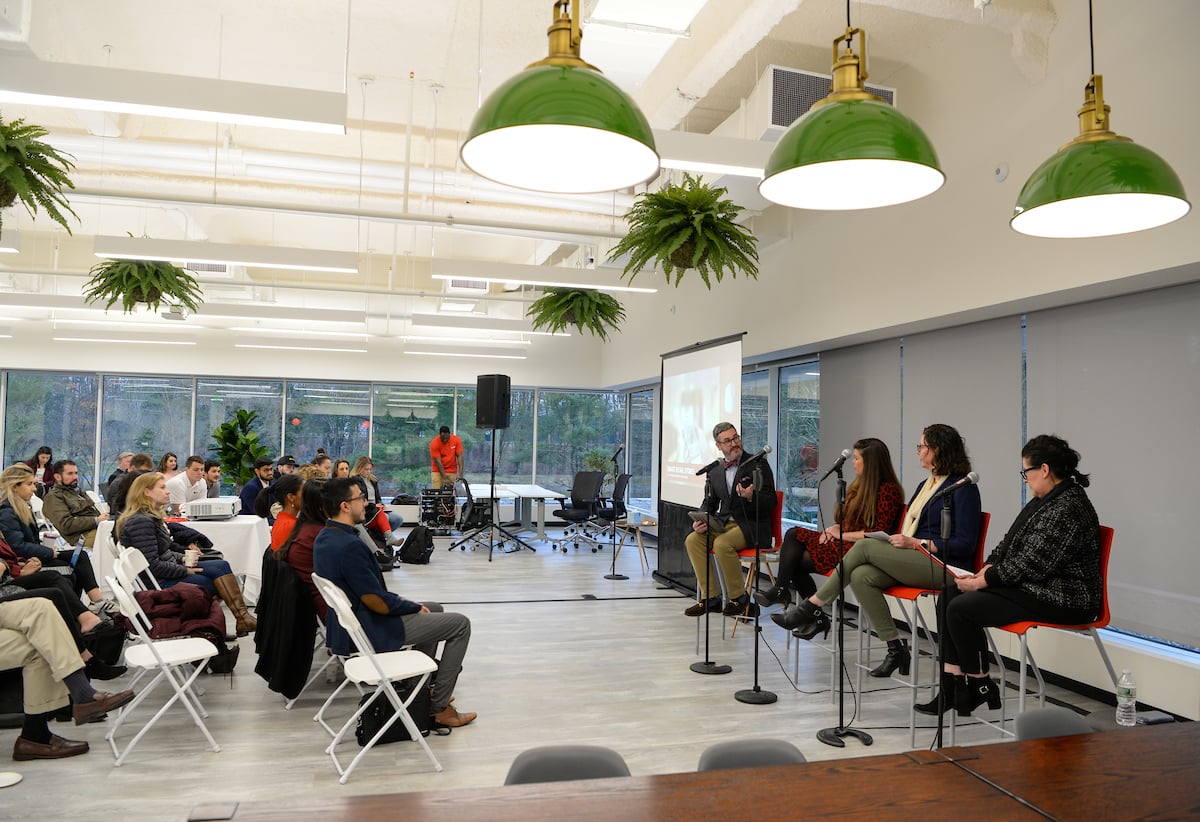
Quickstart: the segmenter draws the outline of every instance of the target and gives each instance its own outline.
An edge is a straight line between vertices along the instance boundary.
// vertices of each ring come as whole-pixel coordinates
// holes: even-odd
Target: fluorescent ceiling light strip
[[[0,229],[0,253],[19,253],[21,250],[21,238],[19,232],[11,229]]]
[[[474,337],[461,337],[426,335],[401,335],[400,339],[408,342],[431,343],[437,344],[444,343],[484,344],[493,345],[531,345],[533,341],[518,339],[505,339]]]
[[[528,358],[524,355],[513,355],[486,353],[470,353],[448,352],[422,351],[415,351],[405,350],[403,353],[407,355],[449,357],[474,358],[519,360],[524,360]]]
[[[520,279],[513,279],[505,277],[489,277],[479,276],[473,273],[460,273],[456,274],[434,274],[432,279],[441,280],[466,279],[493,284],[509,284],[559,288],[586,289],[605,292],[656,293],[658,289],[627,286],[621,286],[604,283],[582,282],[575,282],[559,280],[537,279],[524,278]],[[560,269],[566,272],[570,269]]]
[[[287,351],[311,351],[328,352],[351,353],[367,353],[366,349],[331,348],[323,347],[301,346],[288,346],[257,344],[253,344],[235,343],[234,348],[257,349],[282,350]]]
[[[768,142],[678,131],[654,130],[655,143],[660,156],[660,165],[665,168],[711,174],[724,174],[762,179],[765,167],[775,144]]]
[[[53,337],[53,341],[104,343],[125,344],[165,345],[188,346],[193,346],[197,344],[195,341],[169,341],[165,340],[129,339],[65,337]]]
[[[444,316],[436,314],[414,313],[410,319],[414,326],[461,328],[484,332],[509,332],[545,336],[572,336],[567,332],[554,332],[532,331],[528,321],[520,320],[508,320],[486,317],[466,317]]]
[[[306,271],[326,271],[338,273],[358,273],[358,253],[324,250],[214,243],[203,241],[107,236],[97,236],[94,240],[94,255],[101,258],[145,260],[165,260],[179,262],[195,262]]]
[[[228,331],[252,333],[279,334],[286,335],[345,337],[367,340],[370,335],[364,332],[324,331],[309,329],[294,329],[249,327],[239,326],[229,328]]]
[[[42,61],[33,58],[0,56],[0,102],[143,115],[344,135],[348,95],[344,93],[309,90],[270,85]]]
[[[101,325],[107,328],[137,328],[141,330],[149,329],[172,332],[198,330],[207,328],[207,326],[190,323],[182,325],[175,321],[155,321],[148,317],[145,321],[126,321],[114,320],[103,317],[98,317],[94,319],[81,319],[51,318],[50,322],[55,325]]]

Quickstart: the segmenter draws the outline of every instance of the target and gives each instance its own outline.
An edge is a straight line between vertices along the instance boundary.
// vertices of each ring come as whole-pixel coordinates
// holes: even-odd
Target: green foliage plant
[[[582,333],[587,332],[607,341],[609,329],[616,330],[625,318],[625,312],[621,303],[610,294],[589,289],[565,288],[548,288],[543,296],[530,305],[525,314],[531,318],[533,330],[562,331],[572,325]]]
[[[154,312],[163,304],[185,307],[194,313],[204,297],[197,281],[189,272],[169,262],[137,260],[110,260],[97,263],[89,272],[91,278],[86,285],[83,297],[89,304],[105,300],[106,310],[120,299],[124,313],[131,313],[138,304],[144,303]]]
[[[258,414],[255,410],[237,409],[231,419],[217,426],[213,432],[213,443],[209,446],[221,464],[223,475],[234,482],[239,490],[254,477],[254,464],[257,459],[268,456],[268,449],[259,443],[259,435],[254,429]]]
[[[19,199],[31,216],[35,216],[40,208],[49,217],[71,233],[64,211],[77,219],[78,215],[70,208],[63,190],[75,188],[68,175],[74,168],[72,161],[38,138],[48,135],[48,131],[40,126],[26,123],[22,118],[7,123],[0,119],[0,219],[3,210],[12,206]]]
[[[642,270],[656,265],[662,269],[668,283],[678,286],[686,270],[695,269],[706,287],[711,290],[713,276],[719,284],[727,270],[734,279],[739,272],[756,279],[758,274],[757,240],[746,228],[733,221],[744,209],[725,197],[726,189],[707,185],[688,173],[681,184],[669,183],[657,191],[648,191],[640,195],[626,216],[630,231],[610,252],[609,261],[627,253],[631,254],[621,276],[631,281]]]

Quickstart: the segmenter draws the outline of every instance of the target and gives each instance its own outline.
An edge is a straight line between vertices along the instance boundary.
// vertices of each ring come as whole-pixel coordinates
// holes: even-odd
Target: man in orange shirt
[[[430,452],[432,465],[431,474],[431,484],[432,488],[453,487],[463,470],[463,445],[460,438],[452,434],[448,426],[442,425],[438,435],[430,442]]]

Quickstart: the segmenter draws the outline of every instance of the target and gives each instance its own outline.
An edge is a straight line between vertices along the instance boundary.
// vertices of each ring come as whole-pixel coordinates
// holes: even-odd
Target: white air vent
[[[770,82],[769,125],[785,129],[806,112],[817,102],[827,96],[831,92],[832,79],[829,75],[770,65],[756,91],[763,88],[764,83]],[[866,83],[865,90],[881,98],[890,105],[895,105],[895,89]]]
[[[473,280],[466,278],[454,278],[449,280],[444,281],[446,284],[445,289],[446,293],[453,294],[483,295],[487,293],[488,289],[488,283],[483,281]]]
[[[207,279],[234,279],[236,267],[225,263],[208,262],[186,261],[180,266],[196,274],[202,275]]]

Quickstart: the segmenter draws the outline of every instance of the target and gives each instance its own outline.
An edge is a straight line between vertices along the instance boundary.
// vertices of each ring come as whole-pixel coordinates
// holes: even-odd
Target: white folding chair
[[[353,714],[337,732],[326,750],[340,775],[340,783],[345,784],[354,768],[396,720],[403,722],[411,737],[418,742],[439,773],[443,769],[408,712],[409,707],[438,665],[428,656],[416,649],[377,653],[354,613],[348,597],[338,586],[314,573],[312,580],[330,608],[334,610],[339,623],[349,634],[360,655],[346,659],[344,663],[346,681],[374,686],[376,690]],[[389,700],[395,712],[363,747],[347,767],[343,768],[336,755],[336,747],[355,726],[359,717],[380,695]],[[420,677],[407,700],[401,700],[391,682]]]
[[[148,569],[148,563],[144,555],[135,548],[123,547],[114,565],[114,572],[118,581],[130,595],[137,615],[148,626],[152,622],[137,600],[135,591],[150,590],[143,581],[148,578],[153,584],[153,590],[160,590],[157,581]],[[197,684],[188,689],[197,697],[195,703],[199,711],[204,712],[198,698],[204,695],[204,689]],[[147,674],[148,670],[143,668],[137,671],[130,683],[131,688],[143,677]],[[130,620],[134,620],[134,614],[125,613]]]
[[[105,737],[113,752],[116,766],[120,766],[133,748],[174,703],[181,701],[215,753],[220,750],[201,717],[207,714],[190,688],[205,666],[205,662],[217,653],[216,647],[206,639],[195,637],[155,640],[149,637],[149,622],[137,604],[131,589],[117,579],[108,576],[106,582],[115,595],[123,613],[127,615],[135,630],[136,645],[125,650],[126,665],[140,668],[138,677],[153,670],[159,672],[118,715]],[[174,693],[142,727],[121,751],[117,745],[116,735],[131,714],[164,679],[170,683]]]

